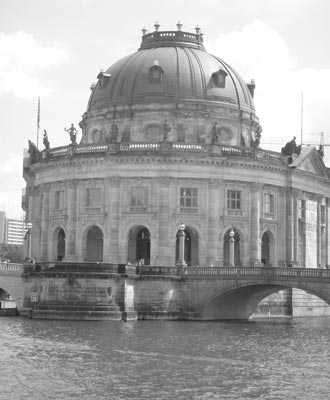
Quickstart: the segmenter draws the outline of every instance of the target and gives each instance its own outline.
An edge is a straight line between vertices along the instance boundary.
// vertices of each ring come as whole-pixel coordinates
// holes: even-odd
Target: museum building
[[[134,54],[128,55],[97,75],[97,82],[92,84],[87,108],[79,125],[82,132],[81,141],[73,124],[69,130],[70,144],[52,149],[44,136],[45,149],[39,151],[30,141],[29,156],[24,159],[24,177],[26,181],[26,193],[21,201],[31,224],[31,253],[37,262],[92,262],[175,267],[179,256],[179,226],[184,222],[185,242],[185,261],[188,266],[295,266],[324,269],[329,263],[329,217],[330,177],[322,159],[322,153],[313,147],[297,146],[294,139],[283,148],[281,153],[261,149],[261,129],[253,101],[255,82],[245,83],[238,73],[222,59],[207,52],[203,44],[203,35],[197,26],[195,34],[183,31],[180,23],[175,31],[160,31],[158,23],[150,34],[144,29],[140,48]],[[230,260],[230,242],[234,238],[234,260]]]

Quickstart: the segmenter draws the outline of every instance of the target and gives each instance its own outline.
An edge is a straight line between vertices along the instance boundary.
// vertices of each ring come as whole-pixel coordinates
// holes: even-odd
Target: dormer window
[[[100,85],[102,89],[105,88],[109,81],[111,77],[111,74],[103,73],[105,72],[101,71],[100,72],[97,77],[99,81]]]
[[[219,70],[212,74],[214,75],[212,75],[215,85],[220,88],[225,88],[226,79],[227,75],[228,75],[226,71],[220,68]]]
[[[164,71],[163,70],[159,65],[159,61],[155,60],[154,65],[150,68],[149,69],[149,77],[150,83],[161,83],[162,77]]]

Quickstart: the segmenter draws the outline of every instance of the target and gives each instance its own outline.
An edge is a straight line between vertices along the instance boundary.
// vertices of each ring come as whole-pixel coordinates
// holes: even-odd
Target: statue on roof
[[[215,122],[212,128],[211,139],[211,144],[215,144],[218,143],[220,137],[221,131],[221,129],[217,127],[217,122]]]
[[[28,140],[28,145],[29,147],[28,152],[30,156],[31,162],[32,163],[38,162],[40,158],[40,152],[35,144],[30,140]]]
[[[162,125],[163,140],[164,142],[168,142],[169,136],[169,132],[171,131],[171,127],[167,122],[165,119],[164,122]]]
[[[64,130],[69,133],[70,139],[72,144],[75,145],[77,144],[76,140],[77,132],[78,134],[76,127],[75,129],[73,122],[70,127],[71,128],[66,129],[65,127]]]
[[[111,125],[110,134],[110,143],[116,143],[118,142],[119,134],[119,128],[117,123],[114,119]]]
[[[43,143],[45,147],[45,150],[49,150],[50,146],[50,145],[47,132],[48,131],[44,130],[43,139]]]
[[[281,150],[282,155],[291,156],[292,154],[296,154],[298,156],[300,155],[301,149],[301,145],[297,146],[296,142],[296,138],[294,135],[294,138],[290,141],[286,143],[286,144]]]

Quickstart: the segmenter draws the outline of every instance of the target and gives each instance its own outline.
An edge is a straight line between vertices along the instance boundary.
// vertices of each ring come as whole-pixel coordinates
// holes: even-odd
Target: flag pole
[[[37,149],[38,147],[39,137],[40,121],[40,98],[38,95],[38,104],[37,121]]]
[[[301,94],[301,146],[303,143],[303,91]]]

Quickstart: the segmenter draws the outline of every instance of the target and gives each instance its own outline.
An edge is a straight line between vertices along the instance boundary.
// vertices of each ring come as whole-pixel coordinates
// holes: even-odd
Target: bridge
[[[169,267],[118,265],[114,264],[57,262],[27,265],[0,263],[0,287],[10,294],[16,302],[19,312],[23,307],[24,289],[26,293],[24,303],[30,303],[31,292],[38,292],[40,302],[34,305],[35,311],[40,310],[40,316],[49,313],[56,318],[66,317],[62,311],[65,307],[70,308],[71,316],[74,315],[75,307],[90,307],[91,311],[86,309],[86,318],[101,305],[107,305],[113,309],[116,305],[118,313],[133,309],[138,319],[231,320],[248,320],[259,302],[266,297],[283,289],[296,288],[316,296],[330,305],[330,270],[322,269],[275,267]]]

